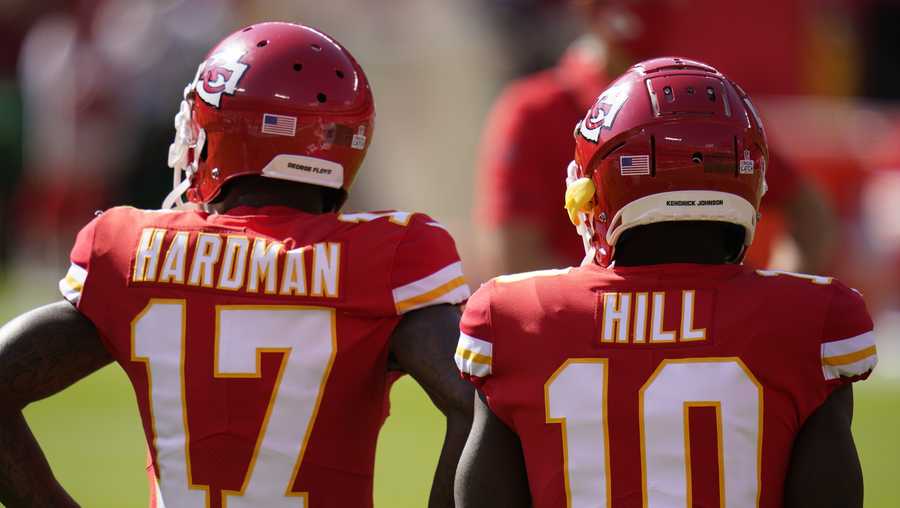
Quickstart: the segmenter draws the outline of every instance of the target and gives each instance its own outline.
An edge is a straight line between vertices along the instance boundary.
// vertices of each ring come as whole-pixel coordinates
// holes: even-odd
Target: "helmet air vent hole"
[[[344,78],[344,74],[341,70],[337,70],[335,71],[338,78],[342,79]]]
[[[319,52],[322,50],[321,46],[320,46],[316,44],[311,44],[310,46],[314,51]]]
[[[259,48],[265,47],[268,43],[270,41],[266,40],[262,40],[257,43],[257,47],[261,47]]]
[[[243,32],[247,32],[253,29],[253,27],[251,26],[249,26],[245,28],[241,31]]]
[[[686,90],[687,94],[689,95],[693,95],[695,91],[695,90],[692,86],[688,86]]]
[[[327,101],[327,97],[326,94],[320,92],[320,93],[317,94],[317,99],[319,103],[324,103]]]
[[[303,67],[304,66],[300,63],[297,63],[293,64],[293,70],[298,72],[302,71]]]
[[[670,103],[674,101],[674,95],[671,87],[669,86],[665,86],[663,90],[664,95],[667,102],[671,102]]]
[[[696,164],[702,164],[703,162],[703,157],[702,153],[698,152],[695,152],[691,157],[692,162]]]
[[[708,99],[712,102],[715,102],[716,98],[715,90],[711,87],[707,87],[706,90],[707,95]]]

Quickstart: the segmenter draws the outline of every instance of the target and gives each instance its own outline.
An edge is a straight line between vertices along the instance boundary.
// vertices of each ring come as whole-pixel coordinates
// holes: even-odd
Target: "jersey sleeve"
[[[425,215],[416,214],[410,219],[405,235],[398,246],[393,263],[391,278],[392,295],[396,314],[400,315],[416,309],[439,304],[458,304],[464,302],[470,295],[470,290],[465,281],[462,265],[453,238],[444,226]]]
[[[867,378],[877,363],[877,355],[873,325],[861,294],[835,281],[833,284],[834,292],[824,324],[821,347],[821,364],[824,377],[828,382],[834,380],[848,382]]]
[[[64,298],[78,308],[87,278],[94,240],[95,232],[99,218],[99,216],[86,225],[78,234],[70,254],[70,266],[66,274],[59,282],[59,290]]]
[[[495,282],[491,281],[483,286],[472,295],[467,304],[460,323],[460,336],[454,359],[463,377],[479,387],[492,373],[493,333],[491,325],[491,287]]]

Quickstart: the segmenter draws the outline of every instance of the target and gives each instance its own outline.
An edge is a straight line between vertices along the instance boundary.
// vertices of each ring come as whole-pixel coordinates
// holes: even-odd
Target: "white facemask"
[[[182,208],[188,205],[184,197],[198,168],[199,159],[206,141],[205,130],[199,127],[192,117],[192,99],[190,95],[194,85],[192,82],[184,89],[184,98],[181,102],[179,110],[175,117],[174,122],[176,131],[175,138],[169,148],[168,159],[168,166],[173,169],[173,189],[166,197],[162,204],[162,209]],[[193,160],[189,161],[190,149],[193,149]]]

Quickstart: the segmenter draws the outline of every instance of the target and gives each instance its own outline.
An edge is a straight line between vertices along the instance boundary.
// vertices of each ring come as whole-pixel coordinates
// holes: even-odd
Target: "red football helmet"
[[[745,247],[740,259],[753,239],[761,197],[766,192],[765,175],[768,153],[767,143],[761,120],[745,92],[714,68],[702,63],[681,58],[666,57],[649,60],[635,65],[605,90],[575,129],[576,153],[568,171],[567,208],[583,239],[588,258],[608,267],[615,259],[615,245],[621,234],[631,227],[663,221],[698,220],[721,221],[737,224],[745,229]]]
[[[374,101],[365,73],[349,52],[329,36],[309,27],[286,23],[263,23],[246,27],[230,35],[213,48],[200,66],[193,82],[187,86],[181,108],[175,120],[176,136],[169,153],[169,166],[175,170],[174,188],[162,205],[167,208],[180,204],[184,193],[191,202],[207,203],[216,198],[224,183],[239,175],[259,175],[346,190],[351,186],[372,138],[374,123]],[[182,182],[182,170],[187,178]]]

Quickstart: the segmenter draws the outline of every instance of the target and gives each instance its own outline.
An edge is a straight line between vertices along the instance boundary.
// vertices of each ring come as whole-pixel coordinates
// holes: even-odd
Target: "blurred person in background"
[[[459,378],[451,360],[458,335],[459,305],[469,294],[454,241],[444,227],[426,215],[403,212],[339,214],[373,137],[374,99],[363,69],[337,41],[307,26],[265,22],[240,29],[213,48],[183,93],[168,161],[176,177],[161,211],[118,206],[102,213],[81,230],[72,249],[70,270],[58,286],[65,300],[33,310],[0,328],[0,444],[0,499],[8,506],[78,506],[54,477],[21,412],[27,404],[56,393],[115,360],[133,384],[152,462],[149,470],[151,506],[202,507],[358,507],[371,506],[376,439],[386,416],[387,393],[398,372],[410,373],[447,417],[444,446],[436,467],[429,507],[453,506],[452,480],[471,420],[472,389]]]
[[[504,58],[498,59],[495,65],[502,70],[501,77],[504,81],[517,78],[543,70],[553,65],[558,61],[559,55],[579,32],[579,23],[564,6],[569,0],[481,0],[479,3],[493,29],[493,34]]]
[[[477,173],[476,216],[484,229],[481,239],[492,274],[522,271],[543,267],[579,265],[583,256],[580,243],[573,237],[557,198],[564,187],[565,169],[575,144],[564,127],[573,125],[608,81],[608,75],[617,73],[637,60],[667,53],[705,60],[734,75],[753,95],[798,93],[804,90],[800,77],[804,32],[794,29],[808,12],[811,4],[804,0],[764,2],[749,9],[743,4],[710,0],[691,2],[672,0],[621,1],[575,0],[568,4],[587,24],[585,34],[570,46],[556,66],[509,84],[496,102],[484,131]],[[767,266],[783,215],[787,229],[798,246],[799,262],[793,268],[814,273],[823,270],[830,258],[835,225],[831,209],[816,185],[778,155],[780,147],[776,143],[769,172],[773,190],[761,211],[764,219],[746,262],[758,267]],[[739,19],[739,27],[725,23],[725,19]],[[756,36],[764,30],[767,37]]]
[[[23,113],[23,92],[18,79],[19,62],[21,49],[30,28],[38,18],[47,13],[60,10],[64,2],[49,0],[45,2],[32,2],[25,0],[5,1],[0,9],[0,158],[3,162],[3,167],[0,171],[0,270],[6,276],[6,265],[12,248],[11,244],[16,207],[13,197],[18,186],[22,172],[23,156],[22,143],[24,134]]]
[[[93,212],[121,201],[145,207],[156,206],[164,189],[157,169],[165,163],[165,152],[170,140],[172,107],[161,100],[180,91],[184,74],[189,74],[228,18],[229,1],[212,0],[157,2],[150,0],[80,0],[73,2],[41,3],[40,14],[31,21],[19,19],[27,33],[19,58],[19,75],[24,98],[25,135],[24,140],[25,175],[13,201],[14,207],[31,211],[12,218],[20,239],[18,259],[29,265],[55,265],[65,252],[69,240]],[[41,207],[29,207],[29,203],[42,203]]]
[[[81,0],[70,2],[40,18],[30,29],[21,54],[21,81],[23,90],[26,128],[24,141],[25,175],[16,197],[16,208],[25,209],[30,202],[43,205],[18,216],[16,227],[20,237],[20,259],[56,265],[66,249],[59,241],[63,238],[71,238],[81,225],[82,218],[108,205],[109,183],[124,165],[123,150],[129,140],[115,135],[124,117],[115,100],[115,92],[118,85],[116,69],[99,56],[93,41],[96,26],[92,21],[103,0]]]

